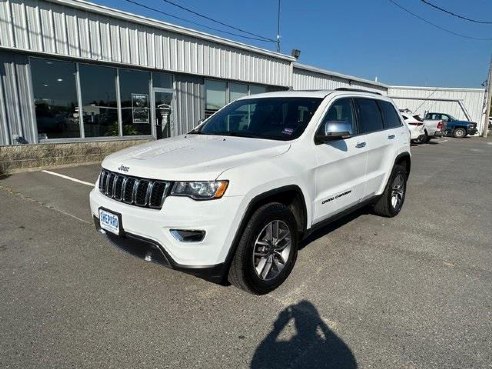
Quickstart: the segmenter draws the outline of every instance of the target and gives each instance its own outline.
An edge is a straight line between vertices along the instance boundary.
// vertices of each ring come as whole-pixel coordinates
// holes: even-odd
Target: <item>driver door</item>
[[[352,124],[352,137],[345,139],[339,139],[315,145],[314,152],[316,160],[316,167],[314,172],[315,192],[313,222],[316,223],[324,220],[350,207],[358,204],[364,190],[367,160],[367,151],[364,135],[357,135],[356,117],[353,100],[349,98],[341,98],[336,100],[330,105],[322,121],[321,127],[328,121],[345,121]]]

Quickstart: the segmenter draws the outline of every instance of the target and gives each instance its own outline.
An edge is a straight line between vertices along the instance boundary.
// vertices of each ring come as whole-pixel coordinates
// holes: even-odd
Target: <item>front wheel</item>
[[[467,133],[465,129],[463,128],[456,128],[453,132],[453,136],[456,138],[461,138],[465,137]]]
[[[230,283],[248,292],[255,294],[266,294],[281,285],[287,278],[292,270],[297,258],[298,236],[296,221],[291,211],[284,205],[280,203],[269,203],[258,208],[253,214],[243,232],[230,268],[228,278]]]
[[[378,215],[386,217],[395,217],[401,210],[405,199],[406,191],[407,174],[405,166],[400,165],[395,165],[384,192],[374,205],[373,210]]]

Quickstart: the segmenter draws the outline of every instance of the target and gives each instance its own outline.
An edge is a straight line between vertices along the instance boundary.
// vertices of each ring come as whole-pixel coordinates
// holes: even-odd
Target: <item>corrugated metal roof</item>
[[[292,57],[198,32],[86,2],[81,0],[1,0],[0,5],[0,48],[57,56],[71,57],[88,61],[94,61],[197,75],[207,77],[241,81],[254,83],[289,87],[292,83]]]
[[[373,81],[353,76],[327,70],[311,66],[298,63],[294,63],[294,68],[305,70],[309,71],[328,76],[331,76],[343,79],[359,82],[366,84],[380,87],[386,89],[389,87],[388,85]]]
[[[247,51],[261,54],[289,61],[295,61],[294,57],[273,51],[231,40],[214,35],[161,21],[147,17],[138,15],[120,10],[93,3],[83,0],[44,0],[49,2],[61,4],[91,12],[140,24],[188,36],[194,37],[228,46],[242,49]]]
[[[478,92],[482,93],[486,90],[483,88],[466,88],[444,87],[439,87],[417,86],[408,86],[390,85],[392,86],[387,86],[392,89],[414,90],[419,90],[440,91],[452,91],[473,92]]]

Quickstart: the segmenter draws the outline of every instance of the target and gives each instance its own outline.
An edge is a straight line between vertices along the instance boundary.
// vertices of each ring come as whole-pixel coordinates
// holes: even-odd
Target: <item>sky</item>
[[[484,24],[464,20],[437,10],[419,0],[280,0],[280,18],[281,52],[289,55],[294,48],[302,51],[298,62],[330,70],[393,85],[407,85],[480,88],[482,83],[487,79],[489,63],[492,56],[492,0],[424,0],[430,3],[463,17],[482,22],[491,22]],[[274,40],[277,34],[277,22],[278,0],[168,0],[196,12],[240,29]],[[240,34],[240,32],[205,19],[178,8],[162,0],[91,0],[99,4],[156,19],[274,51],[276,43],[246,39],[205,28],[201,25]],[[139,6],[129,1],[133,1],[200,25],[189,23]],[[395,3],[431,23],[461,36],[444,31],[410,14],[399,7]]]

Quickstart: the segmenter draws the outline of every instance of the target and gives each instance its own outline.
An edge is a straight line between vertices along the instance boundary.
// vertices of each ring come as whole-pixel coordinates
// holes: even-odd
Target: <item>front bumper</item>
[[[119,236],[112,234],[101,229],[99,219],[95,216],[93,216],[94,223],[97,230],[103,234],[105,234],[112,245],[132,255],[140,258],[146,261],[151,261],[163,265],[172,269],[177,270],[220,284],[225,283],[227,269],[226,262],[211,266],[194,266],[182,265],[178,263],[168,254],[163,246],[154,241],[126,232]]]
[[[212,269],[225,262],[241,219],[240,214],[244,213],[242,196],[224,197],[218,200],[202,201],[196,201],[186,197],[167,196],[160,210],[139,207],[116,201],[105,196],[96,188],[90,192],[90,205],[92,214],[95,219],[95,223],[99,228],[99,208],[104,208],[112,212],[121,214],[122,239],[140,240],[161,254],[165,260],[162,264],[167,264],[175,269]],[[200,230],[205,231],[205,237],[200,242],[183,242],[172,236],[171,229],[190,230]],[[112,240],[121,241],[111,235]]]
[[[468,135],[474,135],[479,131],[475,128],[468,128],[467,131]]]

